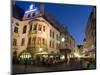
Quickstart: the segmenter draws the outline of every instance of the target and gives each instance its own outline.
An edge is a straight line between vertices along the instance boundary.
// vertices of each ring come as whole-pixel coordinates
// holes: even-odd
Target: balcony
[[[38,31],[29,31],[29,34],[37,34]]]

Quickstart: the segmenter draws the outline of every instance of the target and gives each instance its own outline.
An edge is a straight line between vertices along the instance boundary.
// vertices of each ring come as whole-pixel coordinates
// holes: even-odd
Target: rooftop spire
[[[29,7],[30,10],[32,10],[34,5],[32,3]]]

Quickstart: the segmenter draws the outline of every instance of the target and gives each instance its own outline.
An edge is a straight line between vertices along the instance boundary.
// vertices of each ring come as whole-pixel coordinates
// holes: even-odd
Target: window
[[[52,48],[56,47],[54,45],[54,41],[50,41],[49,47],[50,46]]]
[[[31,36],[28,41],[28,44],[31,45]]]
[[[28,18],[32,17],[31,16],[31,14],[28,14]]]
[[[37,24],[35,24],[33,30],[37,30]]]
[[[35,15],[35,13],[33,13],[32,16],[33,18]]]
[[[57,33],[56,38],[56,40],[59,40],[59,37]]]
[[[52,48],[56,47],[54,45],[54,40],[52,43]]]
[[[45,44],[45,39],[43,37],[43,44]]]
[[[43,30],[45,33],[45,26],[43,26]]]
[[[26,33],[27,28],[26,24],[23,28],[23,33]]]
[[[41,38],[39,36],[37,39],[37,44],[40,44],[41,42]]]
[[[16,46],[17,44],[17,39],[13,39],[13,46]]]
[[[58,37],[58,36],[56,33],[56,41]]]
[[[14,30],[15,33],[18,33],[18,27],[15,27]]]
[[[54,30],[53,32],[53,39],[54,37]]]
[[[22,39],[21,45],[22,47],[25,43],[25,39],[23,37]]]
[[[16,22],[16,25],[19,26],[19,24],[20,23]]]
[[[58,43],[56,43],[56,49],[58,49],[59,45],[58,47]]]
[[[50,40],[49,46],[51,47],[51,42]]]
[[[42,25],[39,25],[38,30],[41,31],[42,27]]]
[[[52,35],[52,31],[50,29],[50,38]]]

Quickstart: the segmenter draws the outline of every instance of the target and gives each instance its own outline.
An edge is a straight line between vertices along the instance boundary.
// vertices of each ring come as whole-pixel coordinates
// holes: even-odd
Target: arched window
[[[14,30],[15,33],[18,33],[18,27],[15,27]]]
[[[38,28],[39,31],[43,30],[42,29],[42,25],[39,25]]]
[[[54,39],[54,35],[55,35],[53,30],[53,37]]]
[[[13,39],[13,46],[16,46],[17,44],[17,39]]]
[[[45,26],[43,26],[43,30],[45,33]]]
[[[26,24],[23,28],[23,33],[26,33],[27,28]]]
[[[33,30],[37,30],[37,24],[35,24]]]
[[[52,36],[52,32],[50,28],[50,38]]]
[[[31,16],[31,14],[28,14],[28,18],[32,17]]]
[[[54,41],[52,41],[52,48],[54,48]]]

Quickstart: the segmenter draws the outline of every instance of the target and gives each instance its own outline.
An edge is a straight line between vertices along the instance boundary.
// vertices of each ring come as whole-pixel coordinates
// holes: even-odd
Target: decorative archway
[[[20,53],[18,57],[18,59],[23,60],[28,60],[33,58],[31,53],[27,51],[24,51]]]

